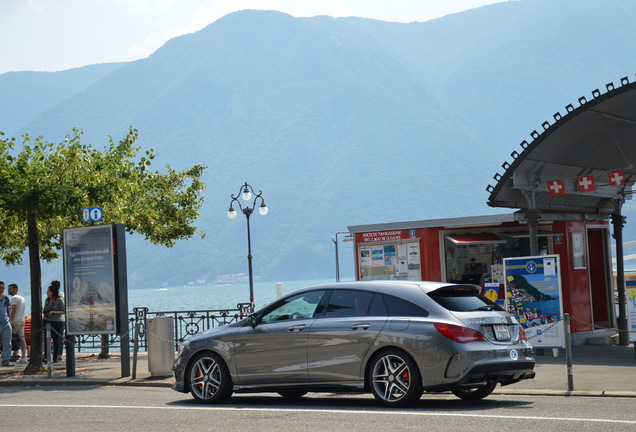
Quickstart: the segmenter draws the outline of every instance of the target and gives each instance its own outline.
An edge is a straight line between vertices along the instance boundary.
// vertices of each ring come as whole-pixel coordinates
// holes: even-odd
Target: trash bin
[[[152,377],[173,375],[171,369],[175,359],[174,336],[174,326],[172,317],[163,317],[158,317],[147,319],[148,353],[148,368]]]

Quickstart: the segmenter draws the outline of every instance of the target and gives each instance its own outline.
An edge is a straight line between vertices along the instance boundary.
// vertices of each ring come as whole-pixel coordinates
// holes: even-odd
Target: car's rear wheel
[[[201,353],[195,357],[188,372],[190,391],[195,400],[205,403],[221,403],[227,401],[231,397],[233,384],[229,371],[225,363],[219,355],[214,353]]]
[[[278,392],[279,395],[286,398],[300,398],[307,394],[307,391],[290,389],[288,390],[282,390]]]
[[[453,389],[452,393],[458,397],[465,400],[479,400],[484,398],[490,395],[494,390],[497,384],[497,381],[488,381],[488,383],[482,386],[473,388],[461,388]]]
[[[386,406],[393,407],[402,407],[411,404],[420,398],[423,392],[420,374],[416,364],[405,352],[398,350],[388,350],[381,353],[374,358],[371,363],[368,374],[368,380],[369,386],[375,398],[381,403]]]

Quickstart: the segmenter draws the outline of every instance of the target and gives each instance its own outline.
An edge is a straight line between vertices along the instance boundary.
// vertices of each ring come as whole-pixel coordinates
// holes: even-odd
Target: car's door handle
[[[294,325],[288,328],[288,331],[291,332],[299,332],[305,329],[305,324],[297,324],[299,325]]]
[[[369,324],[367,323],[359,323],[354,325],[350,328],[353,330],[358,330],[360,329],[365,330],[369,328]]]

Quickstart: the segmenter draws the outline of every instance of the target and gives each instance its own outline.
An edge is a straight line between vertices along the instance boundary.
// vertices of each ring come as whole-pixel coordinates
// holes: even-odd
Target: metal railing
[[[192,311],[149,311],[147,307],[134,308],[128,319],[128,332],[131,344],[134,343],[135,329],[138,325],[138,349],[144,351],[148,350],[148,343],[147,320],[156,317],[172,317],[174,324],[174,331],[173,340],[177,351],[178,345],[190,337],[203,331],[236,322],[243,318],[250,309],[250,303],[238,303],[235,309],[202,310]],[[102,335],[82,335],[76,336],[75,345],[77,352],[98,350],[102,348]],[[103,335],[108,337],[107,343],[109,348],[118,351],[121,347],[119,335]]]

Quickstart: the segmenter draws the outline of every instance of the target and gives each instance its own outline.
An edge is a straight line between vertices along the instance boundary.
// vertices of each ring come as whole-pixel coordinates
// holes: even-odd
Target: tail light
[[[519,339],[522,340],[528,341],[529,340],[525,331],[523,327],[519,326],[520,330],[520,335]]]
[[[465,327],[449,324],[436,323],[434,326],[441,334],[450,339],[456,342],[461,343],[467,343],[481,341],[487,341],[486,337],[481,333],[475,330]]]

